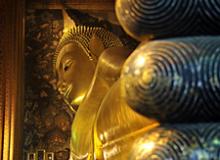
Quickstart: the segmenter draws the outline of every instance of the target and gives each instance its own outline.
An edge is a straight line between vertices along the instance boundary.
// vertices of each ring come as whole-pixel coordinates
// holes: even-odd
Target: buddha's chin
[[[82,102],[85,95],[85,94],[77,96],[71,100],[71,105],[79,106]]]

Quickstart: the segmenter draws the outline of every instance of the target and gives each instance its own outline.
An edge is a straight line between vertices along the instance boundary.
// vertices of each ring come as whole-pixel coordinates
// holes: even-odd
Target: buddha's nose
[[[64,94],[66,91],[67,87],[67,83],[66,83],[63,81],[58,81],[57,85],[58,91],[60,94],[64,95]]]
[[[59,80],[57,83],[57,88],[59,89],[63,82],[64,81]]]

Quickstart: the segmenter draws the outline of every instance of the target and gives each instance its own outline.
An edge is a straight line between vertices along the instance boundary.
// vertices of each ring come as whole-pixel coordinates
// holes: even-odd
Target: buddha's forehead
[[[60,65],[60,64],[62,61],[63,57],[76,54],[79,54],[79,52],[83,52],[84,51],[82,47],[83,46],[78,43],[73,41],[73,42],[67,44],[63,46],[59,53],[58,52],[56,63],[56,69],[58,69]]]

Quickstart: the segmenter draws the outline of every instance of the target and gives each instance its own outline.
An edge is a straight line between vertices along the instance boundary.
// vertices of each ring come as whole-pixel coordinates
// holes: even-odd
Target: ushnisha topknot
[[[87,56],[91,59],[93,59],[94,55],[92,55],[92,54],[89,47],[90,40],[93,36],[94,34],[103,42],[104,48],[117,47],[123,46],[123,44],[117,36],[116,36],[112,33],[100,27],[94,27],[82,26],[78,26],[68,30],[62,37],[57,47],[55,54],[53,58],[53,65],[55,65],[57,60],[58,55],[62,48],[66,45],[73,42],[79,43],[83,48],[85,51]]]

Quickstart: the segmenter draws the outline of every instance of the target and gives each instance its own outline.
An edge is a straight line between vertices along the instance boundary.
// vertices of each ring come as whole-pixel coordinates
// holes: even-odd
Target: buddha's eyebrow
[[[62,56],[60,61],[63,62],[65,60],[66,62],[66,59],[72,59],[73,58],[72,54],[74,53],[71,52],[66,52],[65,55]]]

